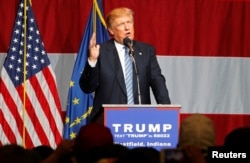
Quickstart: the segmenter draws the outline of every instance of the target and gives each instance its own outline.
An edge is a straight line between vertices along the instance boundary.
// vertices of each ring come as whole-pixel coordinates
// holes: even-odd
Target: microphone
[[[141,96],[140,87],[140,83],[139,74],[136,62],[134,55],[134,50],[132,44],[132,40],[127,37],[126,36],[123,40],[124,45],[125,45],[129,48],[130,52],[130,56],[132,59],[132,61],[133,63],[136,76],[137,85],[138,99],[138,103],[141,104]]]
[[[130,51],[130,55],[134,55],[134,50],[132,44],[132,40],[127,37],[126,36],[123,40],[123,44],[127,46],[128,47]]]

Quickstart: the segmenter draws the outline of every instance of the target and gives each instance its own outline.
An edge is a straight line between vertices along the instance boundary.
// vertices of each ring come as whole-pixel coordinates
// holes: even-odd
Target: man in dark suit
[[[125,72],[125,63],[124,59],[125,57],[124,38],[128,38],[131,42],[128,42],[131,46],[129,51],[133,50],[132,62],[134,60],[133,67],[133,100],[132,104],[151,104],[150,95],[150,88],[152,89],[155,99],[158,104],[170,104],[170,100],[168,90],[166,86],[165,79],[161,72],[156,56],[156,52],[154,47],[148,44],[133,40],[134,38],[134,28],[133,11],[128,8],[116,8],[109,13],[106,19],[109,33],[113,37],[110,40],[100,45],[96,45],[96,36],[94,32],[90,41],[88,60],[80,79],[79,83],[82,90],[86,93],[90,93],[95,92],[93,108],[90,116],[91,120],[103,123],[103,113],[102,104],[129,104],[128,101],[125,80],[126,77]]]

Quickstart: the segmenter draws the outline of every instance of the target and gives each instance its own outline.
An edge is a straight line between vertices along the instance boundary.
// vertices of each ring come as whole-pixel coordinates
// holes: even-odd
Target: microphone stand
[[[132,50],[131,49],[129,53],[130,55],[131,59],[132,57],[132,61],[134,66],[136,77],[137,83],[137,87],[138,89],[137,88],[138,94],[138,102],[140,106],[141,104],[141,94],[140,90],[139,77],[137,66],[134,56],[134,51]]]

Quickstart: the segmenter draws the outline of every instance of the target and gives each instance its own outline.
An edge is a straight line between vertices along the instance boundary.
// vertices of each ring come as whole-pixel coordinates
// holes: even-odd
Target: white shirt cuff
[[[88,62],[91,67],[95,67],[97,62],[97,60],[93,62],[92,60],[91,62],[88,58]]]

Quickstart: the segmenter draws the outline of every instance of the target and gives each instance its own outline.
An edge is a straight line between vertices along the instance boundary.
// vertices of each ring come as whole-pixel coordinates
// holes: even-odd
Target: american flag
[[[48,145],[55,148],[62,139],[63,124],[61,114],[61,106],[57,90],[56,79],[42,41],[29,0],[21,0],[17,13],[10,45],[1,73],[0,84],[0,143],[3,145],[13,143],[21,145],[27,148],[32,148],[41,145]],[[26,22],[24,19],[25,14],[26,16]],[[24,4],[27,4],[26,8]],[[24,12],[25,9],[26,14]]]

